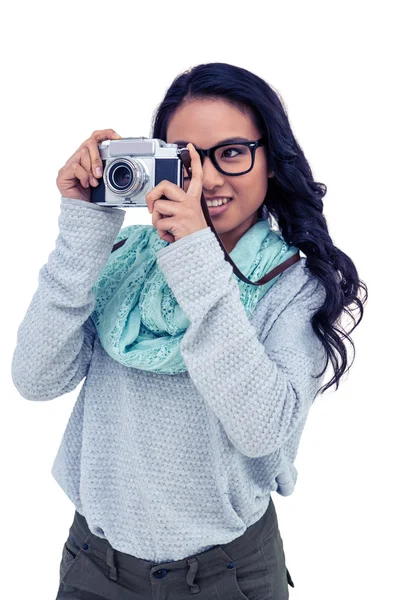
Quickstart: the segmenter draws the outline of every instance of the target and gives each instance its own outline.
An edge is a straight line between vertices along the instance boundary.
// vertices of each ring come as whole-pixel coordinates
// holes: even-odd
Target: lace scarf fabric
[[[125,244],[111,254],[92,289],[95,297],[95,305],[91,316],[96,328],[102,347],[113,358],[126,366],[162,374],[175,374],[187,371],[180,349],[180,343],[190,323],[177,302],[157,263],[156,253],[170,243],[160,239],[157,230],[151,225],[133,225],[122,229],[115,242],[127,238]],[[252,281],[257,281],[265,274],[297,252],[297,247],[288,245],[280,233],[271,229],[268,220],[261,218],[240,238],[230,256],[242,273]],[[250,317],[258,302],[278,279],[280,275],[260,287],[247,284],[233,274],[238,283],[241,298],[247,316]]]

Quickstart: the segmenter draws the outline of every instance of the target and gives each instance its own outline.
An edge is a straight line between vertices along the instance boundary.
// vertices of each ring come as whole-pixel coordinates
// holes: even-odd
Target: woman
[[[49,400],[71,391],[84,379],[51,472],[77,509],[63,550],[57,598],[158,598],[224,600],[288,599],[289,575],[271,492],[291,495],[298,477],[294,463],[305,422],[315,397],[339,381],[347,368],[347,353],[338,319],[355,304],[362,318],[367,289],[350,258],[333,245],[323,213],[324,185],[313,181],[311,170],[293,134],[278,96],[265,81],[243,69],[220,62],[198,66],[176,78],[155,114],[152,136],[189,149],[192,164],[183,188],[164,180],[145,195],[153,225],[133,225],[120,230],[126,211],[90,203],[92,189],[103,175],[98,143],[122,138],[112,130],[94,132],[58,172],[57,184],[62,196],[57,245],[40,271],[39,286],[20,328],[12,368],[13,380],[21,395],[30,400]],[[237,279],[202,211],[200,198],[203,191],[213,224],[231,258],[246,277],[255,282],[300,249],[306,255],[266,284],[257,287]],[[330,359],[335,373],[331,380],[319,389]],[[366,291],[362,302],[358,297],[359,289]]]

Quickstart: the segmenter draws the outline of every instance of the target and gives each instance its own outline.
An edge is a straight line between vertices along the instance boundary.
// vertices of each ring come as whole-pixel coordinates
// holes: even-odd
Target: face
[[[220,173],[214,166],[209,157],[204,157],[203,170],[203,192],[206,199],[226,198],[230,199],[222,213],[216,215],[210,215],[214,226],[228,252],[232,251],[240,237],[257,221],[257,211],[264,201],[268,187],[268,178],[273,175],[267,171],[267,164],[264,147],[256,148],[254,165],[251,171],[243,175],[231,176]],[[203,99],[184,102],[175,112],[168,126],[166,143],[177,143],[181,146],[190,142],[197,148],[206,149],[224,142],[227,138],[238,137],[254,142],[261,137],[260,131],[255,127],[249,112],[245,113],[222,99]],[[186,180],[185,190],[190,182]]]

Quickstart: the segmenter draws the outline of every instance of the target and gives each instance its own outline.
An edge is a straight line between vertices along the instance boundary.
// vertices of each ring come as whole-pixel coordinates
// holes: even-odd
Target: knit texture
[[[210,227],[163,247],[157,254],[157,261],[175,297],[190,322],[180,347],[188,372],[171,375],[157,374],[125,366],[111,358],[102,347],[90,316],[96,302],[91,289],[111,251],[124,220],[125,209],[105,207],[62,197],[57,240],[46,264],[40,269],[38,286],[18,331],[11,371],[15,388],[28,400],[52,400],[72,391],[84,381],[71,413],[51,473],[96,535],[107,539],[115,549],[157,563],[182,559],[237,538],[266,512],[272,491],[285,496],[292,493],[298,476],[294,462],[309,410],[324,377],[312,378],[323,369],[325,358],[324,348],[311,328],[311,317],[324,301],[325,289],[309,272],[304,258],[284,271],[259,303],[249,319],[240,300],[238,284]]]

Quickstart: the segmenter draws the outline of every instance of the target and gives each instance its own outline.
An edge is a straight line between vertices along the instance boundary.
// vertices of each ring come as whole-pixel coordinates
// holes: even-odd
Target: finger
[[[163,220],[172,218],[176,216],[168,212],[164,214],[163,210],[166,210],[158,206],[158,201],[157,201],[154,206],[152,213],[152,222],[153,226],[157,228],[158,227],[157,222]]]
[[[175,240],[174,236],[167,232],[165,232],[159,231],[158,234],[160,238],[168,242],[172,242],[172,244]]]
[[[93,138],[98,142],[99,142],[111,139],[122,139],[120,135],[116,133],[113,129],[107,129],[103,130],[97,130],[93,132],[89,139]]]
[[[98,185],[98,181],[93,175],[91,164],[91,161],[89,149],[86,146],[80,150],[80,163],[88,174],[88,177],[90,181],[90,184],[95,187]]]
[[[178,208],[177,203],[170,200],[159,199],[154,201],[153,206],[153,213],[157,212],[162,215],[167,216],[176,216]]]
[[[83,142],[70,158],[66,161],[65,166],[71,166],[75,161],[80,161],[81,155],[80,151],[84,148],[89,148],[89,143],[93,143],[92,137],[95,141],[95,146],[97,150],[93,151],[99,153],[97,146],[97,142],[104,141],[110,139],[121,139],[123,138],[112,129],[108,129],[106,130],[101,130],[93,132],[92,136]],[[89,152],[90,155],[90,149]]]
[[[87,145],[88,140],[94,139],[98,143],[108,140],[117,139],[121,139],[123,138],[112,129],[106,129],[104,130],[97,130],[93,132],[89,138],[82,143],[78,149],[78,150]]]
[[[90,168],[91,172],[94,177],[101,177],[103,173],[103,168],[97,141],[95,138],[90,138],[86,143],[86,148],[88,149],[90,157],[90,164],[91,162]]]
[[[189,150],[191,158],[191,168],[192,178],[188,188],[187,193],[197,198],[201,197],[203,186],[203,171],[200,156],[194,147],[190,142],[187,146]]]
[[[152,213],[153,211],[153,206],[155,201],[162,198],[163,195],[168,199],[167,201],[179,202],[183,202],[185,200],[186,194],[180,187],[167,180],[163,180],[148,193],[145,197],[149,212]]]
[[[67,162],[64,168],[69,168],[75,163],[81,165],[86,172],[88,181],[92,186],[97,186],[99,182],[95,178],[92,173],[90,155],[89,150],[86,146],[82,146]]]
[[[168,231],[171,231],[174,224],[174,218],[162,218],[162,215],[156,211],[153,214],[152,221],[153,225],[157,230],[159,237],[164,240],[170,242],[174,242],[176,238]]]
[[[89,186],[89,180],[90,176],[88,172],[77,162],[76,162],[72,164],[71,169],[73,174],[80,182],[83,188],[88,188]]]

